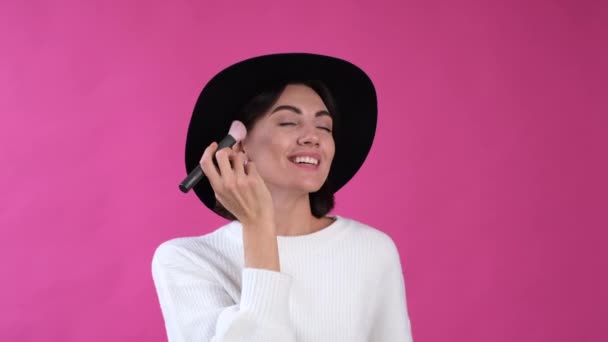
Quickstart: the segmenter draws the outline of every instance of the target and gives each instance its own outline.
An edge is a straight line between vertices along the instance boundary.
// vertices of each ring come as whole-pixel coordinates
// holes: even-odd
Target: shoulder
[[[370,225],[357,220],[351,218],[341,217],[349,227],[352,234],[359,237],[371,239],[372,242],[376,244],[380,247],[395,247],[394,241],[390,235],[383,231],[377,228]]]
[[[362,222],[349,218],[341,217],[349,227],[350,236],[368,248],[373,250],[376,256],[386,263],[394,263],[400,260],[400,257],[397,245],[391,236],[385,232],[377,228]]]

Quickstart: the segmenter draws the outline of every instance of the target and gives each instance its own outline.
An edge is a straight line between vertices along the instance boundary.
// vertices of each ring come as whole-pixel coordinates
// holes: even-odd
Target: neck
[[[302,193],[296,194],[292,192],[284,191],[271,191],[274,207],[276,230],[276,234],[282,236],[293,236],[309,234],[321,229],[325,220],[314,217],[311,211],[308,193]]]

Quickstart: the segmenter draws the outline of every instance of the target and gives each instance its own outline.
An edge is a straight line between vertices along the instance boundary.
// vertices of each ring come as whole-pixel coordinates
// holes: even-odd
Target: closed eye
[[[285,122],[283,123],[279,123],[279,126],[293,126],[298,124],[291,122]],[[330,133],[333,131],[330,128],[322,126],[318,126],[317,128],[324,130]]]

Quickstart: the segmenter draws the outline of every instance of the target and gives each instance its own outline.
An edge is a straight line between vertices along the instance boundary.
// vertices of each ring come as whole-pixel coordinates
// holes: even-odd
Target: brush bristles
[[[242,141],[246,136],[247,132],[246,128],[243,123],[237,120],[236,120],[232,122],[228,135],[229,134],[237,141]]]

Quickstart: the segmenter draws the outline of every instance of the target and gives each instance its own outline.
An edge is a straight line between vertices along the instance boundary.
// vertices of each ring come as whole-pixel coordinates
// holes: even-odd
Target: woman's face
[[[307,86],[294,84],[287,86],[274,105],[258,120],[242,142],[242,147],[250,160],[254,161],[259,173],[271,191],[276,190],[285,190],[306,193],[315,192],[323,185],[328,175],[335,151],[335,147],[332,132],[332,120],[325,105],[316,92]]]

